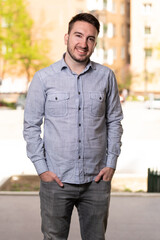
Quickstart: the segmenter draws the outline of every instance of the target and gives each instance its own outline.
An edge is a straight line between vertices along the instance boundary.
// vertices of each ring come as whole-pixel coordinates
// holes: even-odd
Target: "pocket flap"
[[[56,101],[54,102],[58,101],[61,101],[69,99],[69,93],[52,93],[52,94],[48,96],[48,100],[51,101]]]
[[[100,102],[102,102],[104,99],[104,93],[98,92],[91,92],[90,94],[90,98],[94,100],[96,100]]]

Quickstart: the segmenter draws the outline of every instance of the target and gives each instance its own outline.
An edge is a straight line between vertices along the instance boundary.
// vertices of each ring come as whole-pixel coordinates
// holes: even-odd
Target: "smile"
[[[81,54],[86,54],[87,52],[87,50],[85,49],[77,49],[77,51]]]

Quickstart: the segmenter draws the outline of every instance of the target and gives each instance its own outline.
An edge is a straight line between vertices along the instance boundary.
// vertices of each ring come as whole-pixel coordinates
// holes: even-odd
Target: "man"
[[[42,224],[42,231],[44,236],[44,240],[52,239],[57,240],[67,239],[73,207],[77,207],[79,215],[81,234],[83,240],[104,240],[107,223],[110,195],[111,181],[116,167],[116,163],[120,150],[122,130],[121,123],[122,117],[122,113],[116,80],[112,71],[108,68],[99,64],[90,61],[90,57],[94,50],[99,32],[99,22],[93,15],[86,13],[81,13],[72,18],[69,24],[68,32],[64,38],[67,50],[62,59],[48,67],[41,70],[36,73],[31,83],[26,102],[24,121],[24,137],[27,143],[27,150],[28,156],[32,161],[41,179],[40,193]],[[43,119],[44,119],[44,132],[43,141],[40,136]]]

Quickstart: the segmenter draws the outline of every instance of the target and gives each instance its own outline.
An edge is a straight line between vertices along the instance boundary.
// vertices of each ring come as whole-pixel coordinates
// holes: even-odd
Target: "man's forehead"
[[[98,35],[96,27],[94,26],[90,23],[83,21],[76,21],[73,25],[73,26],[71,31],[73,32],[86,33],[86,31],[88,32],[92,32],[94,36],[97,35]]]

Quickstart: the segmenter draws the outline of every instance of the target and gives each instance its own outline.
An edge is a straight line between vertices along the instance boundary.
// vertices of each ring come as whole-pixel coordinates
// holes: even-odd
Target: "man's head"
[[[95,48],[98,34],[99,32],[99,23],[97,19],[92,15],[87,13],[82,13],[73,17],[69,23],[68,32],[65,36],[65,43],[67,46],[66,60],[69,59],[73,62],[77,62],[79,63],[86,64],[88,61]]]
[[[87,22],[91,24],[97,29],[97,33],[99,34],[100,28],[100,24],[98,20],[91,14],[87,13],[82,13],[75,15],[70,21],[68,27],[68,34],[70,33],[73,27],[74,23],[78,21],[82,21]]]

